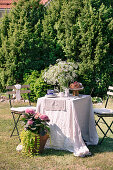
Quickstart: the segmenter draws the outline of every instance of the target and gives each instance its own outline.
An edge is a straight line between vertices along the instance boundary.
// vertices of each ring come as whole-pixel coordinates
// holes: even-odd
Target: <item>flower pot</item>
[[[44,150],[44,148],[48,138],[49,138],[49,135],[47,134],[43,136],[40,136],[40,142],[39,153],[42,153]]]
[[[39,141],[39,147],[38,149],[37,142],[37,136],[35,136],[35,142],[34,146],[33,153],[38,153],[36,152],[41,153],[45,150],[44,149],[47,139],[49,138],[49,135],[47,134],[43,136],[39,135],[40,140]],[[37,150],[38,150],[38,151],[37,152]]]

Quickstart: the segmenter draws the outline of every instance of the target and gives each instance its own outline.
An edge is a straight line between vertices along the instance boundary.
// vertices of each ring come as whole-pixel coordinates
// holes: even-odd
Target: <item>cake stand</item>
[[[79,91],[83,90],[85,88],[83,87],[79,88],[69,88],[69,90],[72,90],[73,94],[73,96],[78,96],[79,95]]]

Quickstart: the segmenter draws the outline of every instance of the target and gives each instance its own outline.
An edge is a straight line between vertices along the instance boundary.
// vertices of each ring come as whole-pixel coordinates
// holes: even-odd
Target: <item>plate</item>
[[[84,89],[84,87],[80,87],[82,88],[69,88],[69,90],[72,90],[79,91]]]
[[[46,93],[45,97],[50,98],[54,98],[58,95],[55,94],[51,95],[53,94],[47,95]]]

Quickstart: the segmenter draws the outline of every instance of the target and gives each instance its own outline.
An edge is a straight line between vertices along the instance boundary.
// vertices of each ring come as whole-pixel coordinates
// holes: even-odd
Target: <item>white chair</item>
[[[20,140],[18,127],[17,126],[18,123],[21,115],[26,112],[24,111],[28,108],[35,110],[36,110],[36,107],[32,106],[31,107],[30,96],[31,91],[29,90],[30,86],[31,85],[14,85],[12,86],[7,86],[6,89],[8,90],[7,93],[9,96],[10,110],[13,117],[14,123],[14,127],[10,136],[10,137],[14,136],[13,134],[15,130],[16,129],[18,137],[19,137],[19,141]],[[17,104],[19,103],[21,102],[19,102],[21,98],[21,94],[25,94],[26,92],[28,95],[29,100],[27,101],[29,101],[29,105],[28,106],[14,107],[13,107],[12,103],[14,104],[14,102],[12,102],[12,101],[14,96],[14,94],[17,100]],[[16,117],[17,114],[17,119]],[[17,88],[18,87],[20,88]]]
[[[113,124],[113,121],[112,121],[111,120],[111,124],[109,126],[105,119],[107,117],[111,117],[111,119],[113,120],[113,114],[113,110],[111,109],[106,108],[108,103],[109,97],[109,96],[113,96],[113,92],[111,91],[113,91],[113,87],[111,86],[110,85],[108,89],[109,91],[107,93],[108,97],[107,95],[107,99],[105,104],[105,108],[94,108],[94,114],[98,116],[98,120],[94,122],[96,123],[96,124],[104,135],[100,142],[98,143],[101,144],[102,143],[104,139],[107,135],[108,131],[112,131],[111,132],[113,135],[113,130],[111,128]],[[107,130],[105,133],[104,131],[100,125],[100,120],[102,120],[105,125],[107,126]]]

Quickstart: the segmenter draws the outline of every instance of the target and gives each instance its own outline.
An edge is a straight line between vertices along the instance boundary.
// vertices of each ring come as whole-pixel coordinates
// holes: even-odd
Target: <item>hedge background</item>
[[[59,58],[63,60],[72,59],[79,64],[78,76],[77,81],[80,81],[83,85],[85,90],[84,93],[88,94],[92,94],[92,96],[99,96],[104,97],[105,94],[109,85],[113,85],[113,17],[113,0],[52,0],[50,4],[45,7],[38,2],[33,0],[20,0],[11,10],[9,14],[5,14],[0,24],[0,91],[5,91],[6,84],[7,85],[18,83],[26,83],[25,77],[31,80],[31,76],[33,71],[37,72],[37,80],[40,76],[41,70],[43,70],[51,64],[55,64],[57,58]],[[40,96],[40,92],[39,94],[35,85],[33,91],[33,94]]]

